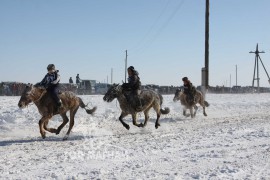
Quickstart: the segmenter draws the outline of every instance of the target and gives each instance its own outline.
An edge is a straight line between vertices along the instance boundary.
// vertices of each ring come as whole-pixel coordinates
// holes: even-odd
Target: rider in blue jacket
[[[60,107],[62,103],[61,100],[58,95],[58,90],[60,78],[60,75],[57,73],[60,71],[56,70],[55,69],[55,65],[53,64],[49,64],[47,67],[48,72],[39,84],[45,87],[48,93],[50,93],[50,94],[55,101],[57,105],[57,107]]]

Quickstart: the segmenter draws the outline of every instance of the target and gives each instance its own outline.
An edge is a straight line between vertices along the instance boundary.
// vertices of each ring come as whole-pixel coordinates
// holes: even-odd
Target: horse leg
[[[183,114],[185,117],[189,117],[190,115],[191,114],[186,114],[186,109],[183,109]]]
[[[79,106],[74,109],[75,110],[70,110],[70,121],[69,128],[64,138],[63,139],[63,140],[67,140],[72,129],[74,125],[74,121],[75,115],[79,107]]]
[[[124,127],[128,130],[130,129],[130,126],[123,121],[123,118],[129,114],[122,112],[119,118],[120,121]]]
[[[64,113],[62,113],[60,114],[63,120],[62,124],[58,127],[56,132],[54,132],[58,135],[62,129],[69,121],[68,117],[67,116],[65,111]]]
[[[191,118],[194,118],[193,110],[193,106],[192,108],[191,106],[190,111]]]
[[[199,102],[199,103],[203,108],[203,112],[204,116],[208,116],[207,115],[205,111],[205,106],[204,99],[202,97]]]
[[[186,116],[186,109],[183,109],[183,116]]]
[[[39,123],[40,133],[43,139],[46,137],[46,133],[44,127],[44,122],[45,124],[46,120],[52,118],[50,117],[43,116],[40,120]]]
[[[49,132],[54,133],[58,132],[57,131],[57,129],[53,128],[49,128],[47,127],[49,122],[49,119],[46,119],[48,120],[44,122],[44,129]]]
[[[138,124],[137,121],[137,113],[136,112],[132,114],[133,125],[138,127],[142,127],[142,124]]]
[[[203,112],[204,116],[208,116],[207,115],[205,111],[205,106],[203,106]]]
[[[159,121],[161,113],[160,110],[160,105],[159,104],[155,104],[153,107],[156,112],[157,116],[156,122],[155,123],[155,127],[156,129],[160,126]]]
[[[157,113],[157,118],[155,124],[155,128],[157,129],[160,125],[159,121],[160,117],[160,113],[161,112]]]
[[[149,119],[149,112],[150,108],[149,108],[144,111],[145,119],[144,124],[142,124],[142,127],[145,127],[146,126]]]
[[[196,114],[196,113],[198,109],[198,108],[195,104],[194,109],[195,109],[194,116],[195,118]]]

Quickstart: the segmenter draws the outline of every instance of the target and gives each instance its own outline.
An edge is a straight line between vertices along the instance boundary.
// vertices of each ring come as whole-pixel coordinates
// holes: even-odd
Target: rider
[[[80,79],[79,74],[77,74],[76,79],[76,83],[79,88],[80,88],[82,80]]]
[[[195,96],[194,98],[196,90],[195,88],[187,77],[183,77],[182,80],[184,84],[183,83],[184,89],[184,94],[188,95],[187,96],[187,99],[190,103],[195,101]]]
[[[128,83],[123,83],[123,85],[122,85],[125,96],[127,99],[127,101],[130,101],[132,95],[134,97],[135,101],[136,102],[131,102],[132,106],[137,110],[141,110],[142,107],[141,102],[139,96],[139,95],[141,88],[141,84],[139,76],[138,76],[139,74],[132,65],[127,69],[128,73]]]
[[[45,87],[48,93],[50,93],[50,94],[55,101],[58,108],[61,107],[62,103],[61,100],[58,95],[58,88],[60,79],[60,75],[57,73],[60,71],[56,70],[55,69],[55,65],[53,64],[49,64],[47,67],[48,72],[43,79],[39,84]]]

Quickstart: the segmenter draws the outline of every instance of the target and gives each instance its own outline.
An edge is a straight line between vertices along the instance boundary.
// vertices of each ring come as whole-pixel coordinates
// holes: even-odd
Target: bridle
[[[33,100],[34,103],[37,103],[39,100],[40,102],[40,100],[46,92],[46,90],[44,90],[41,94],[37,100]],[[32,88],[31,91],[30,95],[33,97],[35,97],[35,96],[32,91]]]

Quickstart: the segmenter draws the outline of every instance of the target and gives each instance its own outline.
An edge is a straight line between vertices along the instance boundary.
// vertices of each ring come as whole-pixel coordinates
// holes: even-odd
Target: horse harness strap
[[[40,100],[46,92],[47,91],[43,91],[39,98],[36,100],[34,101],[33,99],[33,102],[37,102],[40,101]]]

